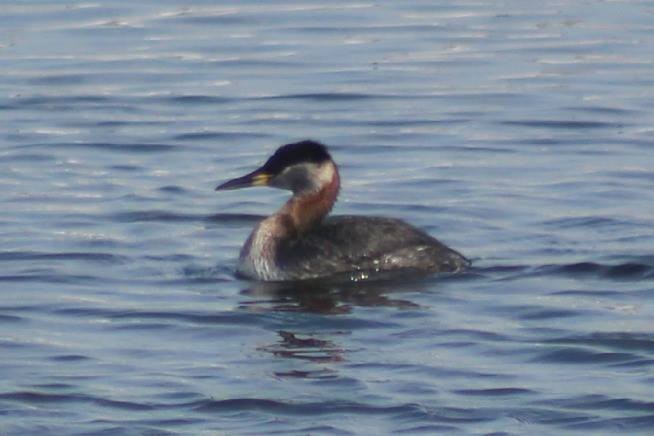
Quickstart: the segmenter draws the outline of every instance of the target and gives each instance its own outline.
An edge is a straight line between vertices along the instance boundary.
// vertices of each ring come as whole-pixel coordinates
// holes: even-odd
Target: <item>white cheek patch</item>
[[[313,174],[315,179],[317,183],[316,184],[322,187],[332,182],[334,175],[335,171],[334,166],[331,162],[327,162],[320,165],[314,165],[316,168]]]

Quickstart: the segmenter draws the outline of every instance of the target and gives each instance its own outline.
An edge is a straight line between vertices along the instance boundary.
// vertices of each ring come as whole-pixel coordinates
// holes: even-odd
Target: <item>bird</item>
[[[261,221],[255,226],[241,249],[236,274],[242,277],[259,281],[277,281],[281,282],[344,276],[351,280],[369,279],[377,273],[456,273],[470,267],[470,261],[460,253],[448,247],[424,231],[398,219],[385,217],[353,215],[328,216],[336,201],[340,190],[340,177],[338,168],[325,145],[312,139],[281,145],[261,167],[243,176],[229,180],[216,187],[216,192],[251,187],[271,187],[292,191],[292,196],[279,210]]]

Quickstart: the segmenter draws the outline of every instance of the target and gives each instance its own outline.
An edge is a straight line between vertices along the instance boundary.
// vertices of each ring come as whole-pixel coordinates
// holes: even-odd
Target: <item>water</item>
[[[450,433],[473,434],[649,433],[654,425],[654,189],[654,61],[654,9],[648,1],[362,2],[136,2],[68,3],[4,1],[0,15],[0,263],[0,434],[323,434]],[[377,283],[272,287],[236,279],[232,274],[239,248],[254,224],[285,201],[285,192],[261,189],[214,193],[216,184],[254,169],[280,144],[305,138],[327,142],[340,165],[344,188],[334,213],[386,215],[409,220],[473,259],[474,269],[460,276],[406,279]]]

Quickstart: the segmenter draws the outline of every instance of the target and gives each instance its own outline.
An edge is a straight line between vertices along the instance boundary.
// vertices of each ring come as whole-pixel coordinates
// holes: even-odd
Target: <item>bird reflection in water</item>
[[[248,299],[241,302],[240,309],[259,312],[294,312],[332,316],[347,315],[356,307],[382,306],[403,309],[415,309],[421,306],[408,300],[388,296],[394,291],[416,291],[415,287],[408,288],[405,281],[401,286],[399,282],[346,282],[303,281],[299,282],[257,282],[240,293]],[[303,328],[302,332],[293,331],[289,328],[277,330],[278,340],[272,344],[261,346],[259,349],[270,353],[277,357],[299,360],[318,364],[335,363],[346,360],[347,348],[338,344],[338,337],[352,333],[347,328],[327,331],[322,326],[316,332]],[[280,377],[321,378],[337,377],[336,371],[321,366],[318,370],[294,370],[274,373]]]
[[[406,288],[406,284],[398,281],[378,281],[346,282],[317,280],[292,282],[256,282],[248,289],[243,290],[241,294],[251,299],[241,302],[241,308],[250,310],[271,311],[292,311],[331,315],[347,314],[351,312],[353,307],[359,306],[366,307],[391,307],[403,309],[416,308],[420,306],[405,299],[393,298],[387,295],[391,292],[416,290]],[[397,289],[400,285],[405,289]]]

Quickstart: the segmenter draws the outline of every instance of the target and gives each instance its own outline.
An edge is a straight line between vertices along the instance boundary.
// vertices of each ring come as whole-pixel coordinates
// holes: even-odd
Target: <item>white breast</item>
[[[276,228],[274,216],[264,220],[255,227],[241,250],[239,258],[238,272],[243,275],[255,279],[269,281],[280,280],[284,280],[283,272],[279,270],[275,261],[277,239],[277,235],[272,230]]]

